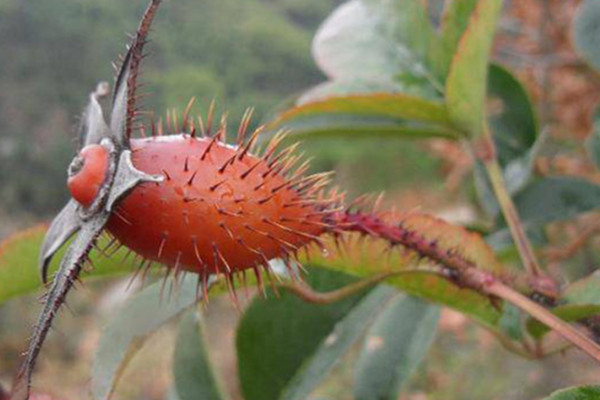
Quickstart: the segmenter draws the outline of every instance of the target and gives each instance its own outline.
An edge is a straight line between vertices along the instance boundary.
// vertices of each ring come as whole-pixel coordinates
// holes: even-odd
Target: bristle
[[[242,179],[244,179],[253,171],[260,165],[264,162],[261,160],[259,160],[256,162],[240,175],[241,180]]]
[[[219,187],[226,182],[230,178],[224,178],[215,184],[209,187],[209,189],[212,193],[213,192]]]
[[[219,140],[224,143],[228,142],[227,141],[227,136],[226,138],[227,132],[227,119],[228,115],[226,112],[222,114],[218,130],[216,136],[218,136]]]
[[[183,132],[187,132],[190,127],[189,123],[190,119],[189,118],[191,111],[192,108],[197,98],[193,97],[192,97],[185,108],[182,117],[182,128]],[[193,123],[193,118],[191,121],[192,125]]]
[[[275,222],[267,218],[263,218],[262,221],[268,224],[276,227],[285,231],[286,232],[294,234],[311,240],[318,240],[317,236],[306,233],[299,230],[290,228],[286,226]]]
[[[220,221],[218,225],[223,229],[232,240],[235,240],[234,234],[232,232],[226,225],[223,221]]]
[[[161,117],[158,121],[157,126],[156,132],[156,136],[163,136],[164,132],[163,127],[163,122]]]
[[[169,110],[167,110],[165,114],[166,126],[167,134],[171,134],[173,131],[172,129],[171,114]]]
[[[159,246],[157,256],[159,260],[161,258],[168,235],[166,232],[163,232],[161,236],[161,241]]]
[[[210,151],[211,149],[218,140],[218,135],[214,135],[206,148],[200,158],[201,161],[205,160],[206,156]]]
[[[210,104],[208,111],[207,118],[206,131],[205,136],[210,136],[211,134],[212,127],[214,115],[215,107],[215,103],[214,99],[213,99]]]
[[[280,130],[275,135],[270,141],[264,154],[263,155],[263,160],[268,161],[272,155],[273,155],[277,148],[281,143],[287,136],[288,135],[288,131]]]
[[[256,278],[258,287],[260,292],[262,293],[263,297],[266,297],[266,289],[263,280],[262,273],[260,269],[260,268],[255,265],[252,268]]]
[[[234,162],[237,157],[237,154],[234,153],[233,156],[232,156],[223,163],[221,167],[219,167],[217,171],[220,173],[218,174],[223,174],[228,165],[233,165]]]
[[[208,136],[207,135],[206,129],[202,116],[198,116],[198,122],[200,130],[201,135],[204,137]]]
[[[179,125],[176,108],[173,108],[172,111],[172,116],[173,128],[172,132],[173,134],[177,134],[181,132],[179,129]]]
[[[191,176],[187,182],[187,186],[192,186],[193,183],[198,171],[196,170]]]
[[[153,137],[157,136],[156,125],[156,118],[154,112],[152,112],[150,116],[151,132],[152,137]]]
[[[264,126],[260,126],[253,132],[251,136],[247,142],[242,148],[241,152],[239,152],[239,156],[238,157],[241,162],[245,156],[251,148],[256,141],[257,139],[264,129]]]
[[[244,113],[239,126],[236,141],[237,145],[241,145],[244,143],[249,125],[250,125],[251,120],[254,109],[252,108],[247,108]]]

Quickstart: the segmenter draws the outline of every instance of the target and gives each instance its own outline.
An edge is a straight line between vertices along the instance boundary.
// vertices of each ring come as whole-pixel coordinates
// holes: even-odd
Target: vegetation
[[[491,60],[506,39],[503,15],[520,11],[518,6],[507,9],[501,0],[449,0],[442,2],[401,1],[351,0],[346,2],[288,1],[203,1],[201,6],[190,1],[167,2],[153,33],[155,59],[145,67],[145,76],[157,94],[147,102],[158,109],[185,102],[200,91],[203,109],[213,96],[229,106],[231,117],[240,117],[246,104],[254,104],[269,131],[290,127],[317,157],[316,169],[335,163],[340,171],[377,164],[396,188],[406,183],[394,167],[397,157],[406,157],[422,171],[439,165],[414,150],[416,138],[443,144],[441,153],[472,159],[473,180],[458,178],[459,196],[475,212],[467,230],[417,213],[400,213],[401,228],[423,240],[406,251],[390,250],[384,233],[361,244],[356,235],[345,237],[345,247],[303,259],[308,287],[289,281],[284,272],[264,297],[254,296],[236,327],[238,378],[244,400],[304,399],[322,392],[323,381],[341,360],[352,359],[352,382],[331,398],[394,399],[409,394],[415,371],[426,356],[434,340],[442,306],[454,309],[482,327],[515,356],[535,361],[577,348],[594,360],[593,369],[600,360],[598,321],[600,302],[593,241],[598,230],[596,210],[600,203],[598,130],[594,119],[572,134],[587,136],[586,144],[559,136],[564,111],[547,97],[551,73],[541,83],[540,107],[535,107],[530,92],[511,69]],[[61,204],[62,170],[70,136],[65,133],[60,146],[54,132],[67,129],[66,117],[105,71],[97,71],[112,50],[115,28],[131,29],[142,5],[111,2],[89,5],[70,0],[60,14],[50,5],[28,7],[17,1],[1,3],[0,28],[17,36],[0,38],[0,52],[15,53],[13,74],[1,80],[12,92],[0,91],[0,121],[7,121],[2,169],[17,172],[1,178],[3,207],[44,214]],[[172,364],[173,378],[169,399],[226,399],[230,396],[211,360],[202,307],[197,306],[196,281],[183,279],[172,301],[161,304],[162,283],[154,274],[148,287],[131,297],[109,320],[99,341],[91,382],[94,399],[111,398],[133,356],[160,326],[179,318]],[[34,269],[44,228],[33,228],[7,240],[0,250],[0,283],[0,303],[39,289]],[[578,57],[576,67],[594,84],[600,63],[596,48],[600,10],[596,1],[582,1],[572,25]],[[93,276],[121,275],[134,268],[122,249],[108,261],[95,253]],[[548,399],[595,399],[599,386],[579,386],[550,394],[556,386],[546,381]],[[587,166],[560,175],[556,163],[543,170],[544,161],[574,154],[586,158]],[[26,180],[30,165],[55,165],[38,184]],[[43,68],[32,61],[36,50],[43,54],[52,43],[60,43]],[[327,10],[336,9],[319,27],[310,50],[323,75],[310,62],[308,39]],[[47,95],[42,101],[25,95],[17,108],[12,98],[25,87]],[[541,44],[548,58],[554,49],[541,13]],[[50,21],[64,14],[89,18],[70,18],[74,25],[56,29]],[[360,183],[347,178],[353,193],[368,186],[372,171]],[[212,295],[227,290],[217,281],[210,283]],[[456,258],[469,261],[469,267],[456,266]],[[51,110],[58,97],[66,108]],[[35,134],[35,147],[22,131]],[[63,64],[65,59],[84,60],[80,63]],[[543,2],[542,12],[550,12],[552,6]],[[440,192],[439,182],[427,194]]]

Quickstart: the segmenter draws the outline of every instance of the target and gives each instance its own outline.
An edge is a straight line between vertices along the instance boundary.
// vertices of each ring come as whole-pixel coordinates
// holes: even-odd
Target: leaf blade
[[[194,400],[198,399],[209,400],[224,400],[226,397],[221,389],[215,373],[212,367],[206,347],[202,316],[195,310],[191,310],[182,319],[179,325],[173,363],[174,387],[179,400]]]
[[[354,396],[358,400],[392,400],[398,398],[401,388],[409,379],[426,354],[435,336],[439,315],[439,308],[433,307],[422,301],[412,297],[399,295],[392,302],[377,318],[373,325],[369,330],[357,362],[355,374]]]
[[[187,308],[197,302],[196,282],[186,278],[181,284],[177,297],[165,303],[161,299],[161,283],[157,283],[138,293],[126,302],[116,316],[108,323],[104,329],[94,358],[92,370],[92,394],[96,400],[108,400],[114,391],[123,372],[135,354],[142,346],[146,339],[161,326],[176,317]]]
[[[365,296],[349,314],[337,323],[333,331],[321,344],[312,357],[303,364],[298,372],[287,385],[280,398],[282,400],[305,400],[327,374],[335,363],[361,336],[368,323],[394,296],[394,291],[388,287],[383,286],[375,289]]]
[[[468,26],[461,38],[452,62],[446,84],[446,98],[449,116],[456,126],[462,129],[470,136],[477,136],[483,133],[485,113],[485,103],[488,67],[489,56],[496,24],[502,7],[502,0],[489,0],[478,2],[470,18]]]

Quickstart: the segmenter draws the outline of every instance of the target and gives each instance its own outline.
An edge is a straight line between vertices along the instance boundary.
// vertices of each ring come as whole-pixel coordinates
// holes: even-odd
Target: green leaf
[[[552,309],[553,313],[566,321],[577,321],[589,317],[600,314],[600,290],[597,289],[600,287],[600,271],[597,271],[587,277],[573,283],[564,289],[561,299],[564,303]],[[527,328],[529,332],[533,337],[540,338],[550,330],[547,327],[530,317],[527,322]]]
[[[318,67],[332,80],[374,79],[392,82],[398,76],[405,75],[424,78],[439,86],[435,77],[439,76],[436,58],[439,46],[439,41],[425,9],[419,0],[392,1],[382,0],[350,0],[340,6],[326,19],[317,32],[313,41],[312,52]]]
[[[441,26],[442,54],[443,59],[442,63],[444,75],[446,75],[457,48],[459,41],[467,27],[472,13],[478,0],[446,0],[445,4],[442,22]]]
[[[337,323],[345,318],[364,296],[366,292],[345,299],[337,303],[323,306],[306,303],[287,291],[280,291],[280,298],[275,298],[272,292],[268,291],[268,299],[256,298],[246,311],[238,327],[236,338],[240,382],[246,400],[277,400],[289,382],[315,353],[319,347],[334,330]],[[319,291],[329,291],[346,285],[357,280],[345,274],[316,268],[310,268],[306,280],[311,287]]]
[[[487,0],[478,2],[473,13],[468,26],[460,40],[457,51],[452,62],[446,84],[446,97],[449,116],[456,125],[471,136],[477,136],[482,134],[484,130],[485,104],[489,56],[497,20],[502,8],[502,0]]]
[[[560,390],[553,393],[548,397],[544,400],[596,400],[600,398],[600,386],[580,386],[578,387],[573,387]]]
[[[456,139],[456,131],[438,125],[409,121],[405,121],[392,118],[373,116],[361,116],[342,114],[322,114],[304,118],[298,118],[288,121],[276,127],[290,129],[293,133],[295,139],[343,138],[386,139],[420,139],[437,138]]]
[[[585,0],[580,5],[574,20],[574,29],[575,45],[577,50],[586,60],[590,65],[600,71],[600,49],[598,46],[600,39],[600,3],[596,0]]]
[[[542,225],[550,222],[572,218],[579,214],[600,208],[600,187],[584,179],[572,177],[546,177],[537,180],[528,185],[514,197],[514,201],[525,227],[533,227]]]
[[[491,109],[488,118],[489,123],[493,133],[500,163],[505,169],[515,160],[524,157],[535,144],[538,134],[538,124],[537,117],[528,94],[523,86],[512,73],[500,65],[493,64],[489,67],[488,90],[488,97]]]
[[[439,308],[433,307],[422,301],[411,297],[399,295],[392,302],[377,318],[369,330],[363,347],[357,362],[355,378],[354,395],[357,400],[394,400],[398,398],[402,386],[407,382],[429,350],[436,333],[439,316]]]
[[[11,282],[0,286],[0,305],[7,301],[16,297],[32,293],[43,288],[38,268],[39,251],[47,228],[44,224],[12,235],[0,244],[0,282]],[[128,251],[124,249],[118,251],[109,259],[100,255],[97,251],[92,250],[90,258],[95,268],[88,272],[82,274],[82,279],[130,273],[135,267],[132,257],[124,258]],[[51,275],[56,270],[68,243],[54,256],[50,269]],[[100,237],[98,245],[101,249],[109,243],[106,239]]]
[[[174,387],[178,400],[221,400],[225,398],[216,377],[210,361],[205,342],[205,336],[202,317],[196,310],[192,310],[183,317],[179,325],[173,363]]]
[[[322,114],[345,114],[386,117],[434,123],[445,126],[449,125],[448,115],[442,103],[427,100],[414,96],[397,93],[374,93],[370,94],[356,94],[345,96],[328,97],[327,99],[300,105],[282,113],[274,123],[291,119]]]
[[[332,331],[309,359],[305,361],[298,372],[286,386],[280,398],[282,400],[305,400],[323,380],[332,367],[362,335],[373,318],[387,306],[394,296],[395,291],[384,285],[375,289],[365,296],[348,315],[337,323]]]
[[[123,372],[133,357],[142,346],[148,337],[166,323],[170,321],[190,306],[196,303],[197,295],[196,281],[188,276],[181,284],[171,299],[164,299],[161,293],[162,282],[153,285],[138,293],[126,302],[104,329],[101,336],[93,363],[92,380],[92,394],[96,400],[107,400],[114,391]]]
[[[588,154],[591,159],[599,170],[600,168],[600,109],[597,109],[594,116],[593,123],[593,130],[586,140],[585,145]]]
[[[282,113],[267,127],[272,130],[284,127],[304,135],[314,135],[325,132],[333,132],[353,134],[365,132],[374,129],[383,134],[405,134],[415,136],[421,136],[430,135],[457,138],[459,133],[453,131],[443,104],[414,96],[397,93],[374,93],[370,94],[355,94],[347,96],[336,96],[294,107]]]
[[[488,85],[488,101],[490,105],[487,118],[496,147],[498,157],[509,193],[514,194],[523,188],[531,179],[533,162],[542,141],[538,136],[538,121],[531,101],[524,87],[507,69],[493,63],[489,68]],[[492,218],[498,214],[499,207],[484,167],[480,161],[476,161],[474,169],[475,185],[480,203]]]

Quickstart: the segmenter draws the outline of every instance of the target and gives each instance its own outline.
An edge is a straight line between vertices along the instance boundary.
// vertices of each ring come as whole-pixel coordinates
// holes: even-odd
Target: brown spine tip
[[[209,189],[212,193],[214,191],[228,180],[228,178],[226,178],[209,187]]]
[[[198,171],[196,170],[191,176],[189,180],[188,180],[186,184],[188,185],[186,186],[192,186],[193,183]]]
[[[218,139],[218,137],[216,134],[215,137],[214,135],[206,148],[200,158],[200,160],[204,161],[207,155],[210,151],[213,146]]]

